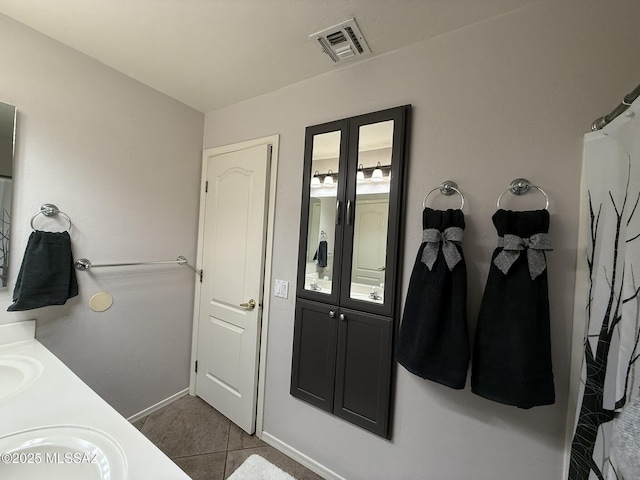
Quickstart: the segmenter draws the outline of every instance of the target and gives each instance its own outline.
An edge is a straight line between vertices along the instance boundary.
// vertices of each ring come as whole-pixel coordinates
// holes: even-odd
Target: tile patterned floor
[[[247,434],[200,398],[187,395],[159,410],[134,423],[137,428],[194,480],[225,480],[252,454],[258,454],[299,480],[321,480],[321,477],[255,437]]]

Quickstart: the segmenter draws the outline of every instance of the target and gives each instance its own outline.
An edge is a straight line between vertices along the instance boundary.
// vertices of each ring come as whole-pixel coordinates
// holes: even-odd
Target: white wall
[[[561,478],[564,456],[564,430],[567,405],[582,138],[594,118],[609,112],[640,80],[640,13],[634,0],[605,2],[571,0],[560,2],[546,2],[302,82],[206,115],[204,148],[212,147],[277,133],[281,135],[274,244],[273,277],[287,280],[295,287],[297,251],[300,208],[304,130],[306,126],[408,103],[413,105],[403,286],[405,293],[413,261],[421,238],[422,196],[446,179],[455,180],[467,197],[464,249],[468,265],[469,321],[473,329],[496,236],[491,220],[497,197],[514,178],[524,177],[543,187],[551,197],[551,234],[555,249],[548,257],[554,367],[557,404],[526,411],[494,403],[465,391],[454,391],[398,370],[392,441],[383,440],[289,396],[289,386],[294,316],[295,288],[287,300],[276,298],[271,301],[266,372],[265,432],[348,479],[548,480]],[[539,208],[544,205],[542,197],[532,194],[522,198],[506,195],[503,208]],[[434,199],[434,206],[450,204]]]
[[[43,203],[54,203],[73,220],[72,245],[75,258],[86,257],[95,263],[172,259],[181,254],[194,263],[196,242],[203,121],[204,115],[0,14],[0,101],[17,106],[18,114],[9,291],[0,293],[0,324],[26,318],[38,318],[36,336],[88,384],[124,415],[134,414],[188,387],[194,273],[186,267],[113,268],[77,273],[80,294],[63,305],[18,313],[6,313],[30,230],[29,221]],[[105,313],[93,313],[86,303],[94,293],[105,290],[114,296],[114,305]],[[46,229],[41,215],[35,224]]]

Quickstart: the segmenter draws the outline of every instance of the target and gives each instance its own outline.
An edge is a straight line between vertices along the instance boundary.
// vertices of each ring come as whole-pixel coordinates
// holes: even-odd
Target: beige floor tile
[[[134,422],[131,424],[139,430],[140,431],[145,422],[147,418],[148,417],[143,417],[145,418],[140,419],[135,422]]]
[[[227,447],[230,421],[199,398],[187,396],[148,416],[140,431],[167,455],[172,458],[226,451]]]
[[[194,480],[222,480],[228,478],[251,454],[258,454],[291,475],[298,480],[322,480],[321,477],[262,441],[253,435],[249,435],[201,399],[186,395],[148,416],[135,422],[134,425]]]
[[[226,456],[226,452],[219,452],[217,453],[175,458],[173,460],[182,470],[194,480],[223,480],[224,476]]]
[[[229,434],[228,451],[265,446],[266,444],[254,435],[249,435],[236,425],[231,422]]]

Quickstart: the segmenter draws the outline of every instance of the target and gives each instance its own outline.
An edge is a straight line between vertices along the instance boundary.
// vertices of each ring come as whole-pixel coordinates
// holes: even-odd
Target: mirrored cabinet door
[[[344,166],[348,131],[344,122],[332,122],[327,124],[308,128],[306,133],[305,156],[305,170],[303,192],[303,212],[307,213],[301,224],[301,242],[299,256],[299,273],[298,284],[308,298],[336,303],[340,279],[340,267],[342,231],[344,187],[345,181],[342,177]]]
[[[394,120],[389,120],[360,126],[358,134],[356,185],[353,219],[353,249],[349,293],[350,298],[378,304],[384,304],[389,202],[393,140]]]
[[[335,251],[335,236],[337,196],[341,130],[313,135],[313,141],[311,167],[313,171],[310,183],[309,194],[310,198],[306,263],[305,272],[305,289],[329,294],[332,292],[333,262]]]
[[[402,225],[401,219],[402,179],[404,175],[405,125],[406,109],[400,107],[356,117],[351,121],[346,203],[347,207],[347,224],[343,241],[345,258],[350,262],[343,262],[341,304],[356,309],[391,316],[394,312],[399,245],[399,231]]]
[[[13,189],[13,161],[15,142],[16,118],[16,107],[11,105],[0,102],[0,290],[5,289],[8,283],[9,247],[10,243],[11,221]]]

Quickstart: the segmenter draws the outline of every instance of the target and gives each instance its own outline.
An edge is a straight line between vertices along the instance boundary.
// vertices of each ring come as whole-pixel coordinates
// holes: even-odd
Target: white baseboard
[[[189,393],[189,387],[157,403],[147,408],[142,411],[127,418],[130,423],[133,423],[140,419],[145,417],[150,414],[171,403],[181,398]]]
[[[295,460],[310,470],[327,480],[345,480],[344,478],[316,461],[265,431],[263,431],[261,435],[261,440]]]

